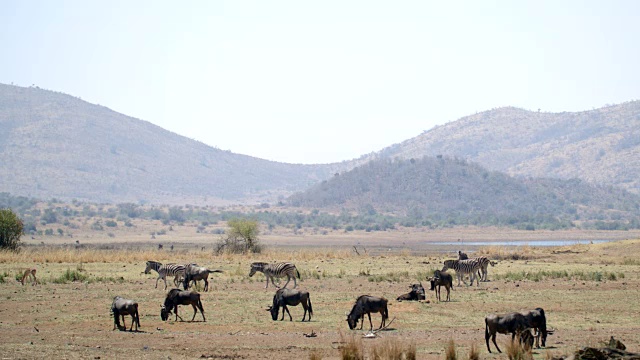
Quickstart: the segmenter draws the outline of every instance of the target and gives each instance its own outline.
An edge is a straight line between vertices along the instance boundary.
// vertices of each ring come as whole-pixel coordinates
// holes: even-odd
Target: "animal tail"
[[[490,260],[490,264],[491,266],[495,266],[498,262],[497,261],[495,262]]]
[[[299,279],[301,279],[301,277],[299,272],[296,267],[296,272],[298,280]]]
[[[488,346],[489,333],[488,326],[488,322],[486,318],[485,319],[485,337],[487,344],[487,348]]]
[[[225,272],[222,270],[216,269],[214,270],[208,270],[210,274],[211,273],[221,273]]]
[[[308,298],[309,312],[312,316],[313,315],[313,311],[310,297]]]

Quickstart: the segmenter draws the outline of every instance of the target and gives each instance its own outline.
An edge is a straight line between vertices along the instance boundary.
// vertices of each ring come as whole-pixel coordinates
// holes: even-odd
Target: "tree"
[[[261,247],[258,240],[259,230],[259,225],[256,220],[242,219],[228,219],[227,224],[229,228],[226,232],[224,237],[220,239],[216,247],[218,253],[224,252],[237,253],[246,253],[250,252],[257,253],[261,252]]]
[[[14,251],[17,251],[20,245],[20,238],[23,233],[24,225],[21,219],[10,209],[0,209],[0,249],[6,249]]]

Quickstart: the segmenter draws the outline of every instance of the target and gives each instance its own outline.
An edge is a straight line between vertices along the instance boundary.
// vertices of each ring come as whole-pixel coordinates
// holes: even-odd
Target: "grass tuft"
[[[341,340],[344,345],[340,348],[341,360],[364,360],[363,342],[360,338],[356,339],[353,335],[348,336],[345,340],[345,338],[341,331],[340,334]]]
[[[397,339],[386,339],[375,344],[370,351],[370,358],[376,360],[407,360],[416,359],[416,348],[414,343],[407,345],[403,342]]]
[[[475,343],[472,343],[472,344],[469,351],[468,359],[471,360],[479,360],[480,358],[479,351]]]
[[[448,360],[457,360],[457,354],[455,346],[455,343],[453,339],[450,339],[447,344],[447,345],[445,349],[445,359]]]

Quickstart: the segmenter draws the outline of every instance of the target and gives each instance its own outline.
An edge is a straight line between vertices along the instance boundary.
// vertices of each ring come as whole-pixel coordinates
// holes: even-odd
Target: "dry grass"
[[[517,338],[513,341],[507,342],[505,351],[509,359],[510,360],[533,360],[533,355],[531,349],[524,349],[522,345],[518,342]]]
[[[377,360],[411,360],[416,359],[416,348],[414,343],[408,344],[395,338],[391,339],[386,339],[380,340],[371,347],[370,354],[370,359]]]
[[[478,348],[476,345],[476,343],[472,343],[469,351],[468,358],[470,360],[479,360],[480,358],[480,356]]]
[[[531,249],[536,260],[508,260],[489,268],[489,282],[471,287],[455,287],[451,302],[397,302],[392,299],[406,291],[408,285],[444,259],[447,254],[393,254],[359,256],[347,251],[335,252],[320,248],[286,249],[255,255],[216,255],[193,249],[173,251],[110,249],[68,249],[46,246],[28,247],[18,254],[0,252],[0,289],[2,293],[0,312],[20,315],[1,321],[0,328],[4,335],[0,341],[0,352],[11,358],[37,358],[63,352],[70,358],[116,357],[181,358],[199,358],[204,354],[233,357],[274,359],[286,357],[371,358],[374,351],[382,358],[383,352],[432,359],[467,357],[474,359],[487,355],[483,346],[479,350],[472,344],[483,340],[483,318],[488,313],[500,313],[538,307],[545,308],[549,326],[559,330],[548,338],[547,343],[559,355],[572,353],[577,347],[599,342],[613,334],[631,348],[640,346],[638,318],[628,315],[640,313],[640,303],[628,300],[640,297],[640,265],[622,262],[623,257],[640,252],[640,242],[618,242],[605,247],[600,244],[586,245],[586,252],[553,254],[553,249]],[[210,276],[210,292],[202,293],[207,319],[205,323],[160,322],[158,309],[166,292],[162,281],[154,288],[157,274],[142,274],[147,257],[161,261],[194,261],[205,266],[224,269],[224,273]],[[267,261],[293,260],[304,275],[298,286],[310,292],[314,309],[313,322],[301,323],[302,310],[299,306],[290,308],[295,321],[274,322],[264,310],[271,302],[275,288],[264,289],[264,278],[261,274],[248,278],[249,263],[262,260]],[[358,295],[367,293],[390,298],[390,317],[397,317],[392,330],[386,331],[377,340],[361,340],[362,331],[347,331],[344,313],[349,311]],[[142,334],[112,333],[113,320],[109,318],[109,304],[114,295],[122,295],[140,302]],[[537,282],[531,276],[518,280],[508,279],[509,274],[520,274],[552,273],[572,274],[615,273],[618,279],[580,280],[576,277],[541,277]],[[39,286],[22,286],[14,280],[17,270],[34,265],[34,259],[44,262],[37,263]],[[319,337],[308,339],[301,335],[313,329]],[[404,339],[420,339],[416,344],[400,343]],[[384,341],[400,338],[397,346]],[[377,325],[381,318],[375,313],[372,321]],[[84,275],[88,276],[82,283],[73,280]],[[499,335],[500,343],[511,336]],[[442,350],[450,338],[450,349]],[[381,281],[370,281],[369,277],[379,277]],[[34,344],[28,347],[22,346],[30,340]],[[432,300],[433,292],[427,292],[427,298]],[[191,315],[191,309],[185,309],[183,314]],[[335,342],[346,345],[337,349]],[[184,344],[193,342],[186,351]]]
[[[340,354],[342,360],[364,360],[364,349],[362,339],[358,337],[358,338],[352,334],[348,336],[344,336],[342,332],[340,332],[340,337],[343,344],[340,348]]]
[[[455,345],[454,339],[450,339],[447,343],[447,345],[445,349],[445,359],[448,360],[457,360],[457,351]]]

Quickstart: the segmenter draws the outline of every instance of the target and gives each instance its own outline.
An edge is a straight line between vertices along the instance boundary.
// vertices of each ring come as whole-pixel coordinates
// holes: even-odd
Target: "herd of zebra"
[[[178,319],[178,305],[190,305],[194,308],[193,321],[199,309],[204,322],[206,320],[200,296],[197,292],[188,290],[191,283],[200,280],[205,282],[204,291],[208,291],[208,275],[223,270],[211,270],[192,263],[186,264],[164,264],[154,261],[147,261],[145,271],[148,275],[152,269],[157,272],[156,287],[159,280],[163,279],[167,289],[167,277],[173,277],[175,286],[183,285],[184,291],[176,288],[169,291],[161,308],[161,317],[164,322],[172,311]],[[282,321],[286,311],[292,319],[287,307],[302,304],[304,311],[302,322],[308,316],[309,322],[313,313],[309,292],[295,289],[300,275],[295,265],[288,262],[277,263],[253,262],[250,269],[249,278],[257,272],[262,272],[267,280],[264,288],[268,288],[270,281],[278,289],[273,298],[273,305],[268,308],[274,321],[277,317],[282,307]],[[431,290],[436,291],[437,299],[440,300],[439,291],[434,286],[446,285],[447,291],[447,300],[449,300],[449,287],[453,285],[451,276],[446,271],[450,269],[455,270],[459,287],[465,276],[469,276],[471,286],[475,279],[477,287],[480,281],[487,281],[488,265],[494,266],[497,264],[485,257],[468,258],[466,254],[458,251],[458,259],[445,260],[442,270],[435,270],[433,278],[428,278],[431,282]],[[543,309],[535,309],[535,320],[523,320],[523,314],[515,313],[504,316],[488,315],[486,321],[485,337],[489,351],[489,337],[493,339],[495,345],[495,333],[512,333],[512,337],[528,335],[531,340],[530,329],[537,328],[536,344],[541,333],[543,347],[547,332],[545,316]],[[361,319],[361,330],[364,324],[365,314],[369,319],[372,332],[371,313],[381,313],[382,319],[379,329],[383,328],[388,318],[387,298],[361,294],[357,299],[347,318],[350,329],[355,329]],[[124,315],[132,315],[132,325],[139,326],[138,305],[133,301],[115,297],[112,306],[114,318],[114,328],[126,329],[126,324],[122,327],[119,322],[120,315],[124,324]],[[424,290],[420,284],[422,296],[415,297],[410,294],[401,295],[397,300],[424,300]],[[276,284],[274,278],[287,278],[287,282],[281,287]],[[293,289],[286,289],[292,278],[294,282]],[[521,343],[530,341],[522,337]],[[412,291],[418,291],[414,283]]]

